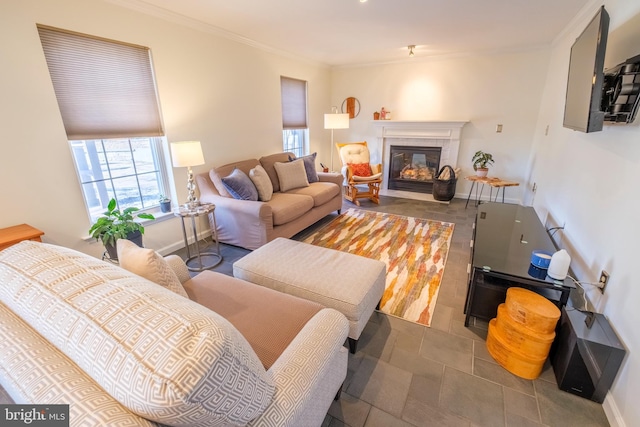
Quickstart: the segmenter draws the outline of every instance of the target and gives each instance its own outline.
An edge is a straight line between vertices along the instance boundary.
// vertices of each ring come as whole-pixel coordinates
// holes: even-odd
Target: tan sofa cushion
[[[116,242],[119,265],[123,268],[135,274],[162,286],[184,297],[188,297],[178,277],[170,267],[163,257],[151,249],[141,248],[134,243],[126,239],[120,239]]]
[[[274,165],[277,162],[289,162],[289,156],[294,156],[294,154],[289,152],[283,152],[261,157],[259,160],[259,162],[263,167],[269,176],[272,182],[274,192],[279,192],[280,188],[279,179],[276,171]]]
[[[0,301],[60,350],[121,404],[143,418],[170,425],[208,426],[215,425],[243,425],[260,415],[271,402],[275,389],[273,381],[248,343],[228,321],[209,309],[139,277],[119,267],[69,249],[46,244],[26,241],[0,252]]]
[[[295,297],[215,272],[205,271],[184,283],[185,288],[191,299],[221,315],[237,328],[247,340],[262,362],[265,369],[269,369],[309,320],[324,307],[320,304]]]
[[[288,223],[302,216],[314,207],[314,201],[312,197],[307,195],[283,193],[277,192],[279,193],[274,193],[272,198],[268,203],[272,209],[273,225],[275,226]]]
[[[287,194],[305,195],[313,197],[314,207],[320,206],[328,202],[341,193],[341,188],[330,182],[315,182],[306,187],[298,188],[288,191]]]

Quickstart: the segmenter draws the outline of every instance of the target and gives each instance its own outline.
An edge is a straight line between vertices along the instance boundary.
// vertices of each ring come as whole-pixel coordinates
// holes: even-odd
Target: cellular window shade
[[[281,77],[282,119],[283,117],[283,129],[303,129],[307,128],[306,93],[307,82],[302,80],[294,79],[285,77]]]
[[[150,53],[148,48],[38,25],[38,30],[65,128],[69,140],[100,139],[127,137],[160,136],[164,134]]]

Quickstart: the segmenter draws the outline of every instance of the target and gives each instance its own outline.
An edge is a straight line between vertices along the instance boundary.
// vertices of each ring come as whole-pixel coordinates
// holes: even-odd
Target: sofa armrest
[[[347,337],[349,326],[345,316],[333,309],[324,308],[309,321],[274,364],[268,371],[277,387],[272,402],[260,416],[248,424],[252,426],[262,425],[265,420],[269,421],[268,425],[289,426],[312,425],[320,425],[333,399],[346,377],[348,357],[344,343]]]
[[[164,258],[165,260],[177,276],[180,282],[183,284],[190,279],[190,275],[186,264],[183,259],[176,255],[169,255]]]
[[[340,173],[322,172],[318,172],[318,177],[320,182],[333,182],[337,184],[338,186],[342,186],[344,178],[342,174]]]
[[[267,242],[267,234],[273,230],[273,214],[271,206],[267,203],[260,201],[241,200],[210,194],[200,198],[201,202],[212,203],[216,206],[214,213],[208,215],[211,228],[213,228],[213,216],[214,214],[217,227],[217,237],[221,242],[250,249],[256,249]]]

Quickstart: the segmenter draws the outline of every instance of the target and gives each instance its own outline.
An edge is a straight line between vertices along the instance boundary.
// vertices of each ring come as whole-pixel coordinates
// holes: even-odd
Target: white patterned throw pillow
[[[308,187],[309,185],[303,159],[298,159],[291,162],[284,163],[280,162],[274,163],[280,186],[280,191],[285,192],[292,189],[303,187]]]
[[[131,241],[124,239],[119,239],[116,243],[119,263],[121,267],[131,272],[147,279],[187,298],[188,296],[177,276],[164,259],[152,249],[141,248]]]

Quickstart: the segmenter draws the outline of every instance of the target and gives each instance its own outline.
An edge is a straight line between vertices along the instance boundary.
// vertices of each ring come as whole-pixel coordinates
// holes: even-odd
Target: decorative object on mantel
[[[331,144],[330,148],[331,156],[330,171],[334,172],[333,163],[334,139],[333,133],[334,129],[349,129],[349,114],[346,113],[342,114],[338,113],[337,107],[332,105],[332,113],[328,114],[324,114],[324,129],[331,129]]]
[[[379,120],[380,118],[380,112],[377,111],[373,113],[373,116],[374,120]]]
[[[382,107],[380,113],[380,119],[383,120],[390,120],[391,118],[391,112],[384,109],[386,108]]]
[[[360,111],[360,103],[358,99],[354,97],[347,97],[343,102],[341,106],[341,112],[349,114],[349,118],[352,119],[358,116]]]
[[[486,153],[480,150],[474,154],[472,159],[473,165],[474,170],[476,171],[476,175],[480,177],[486,177],[488,173],[488,165],[494,163],[493,157],[490,153]]]

